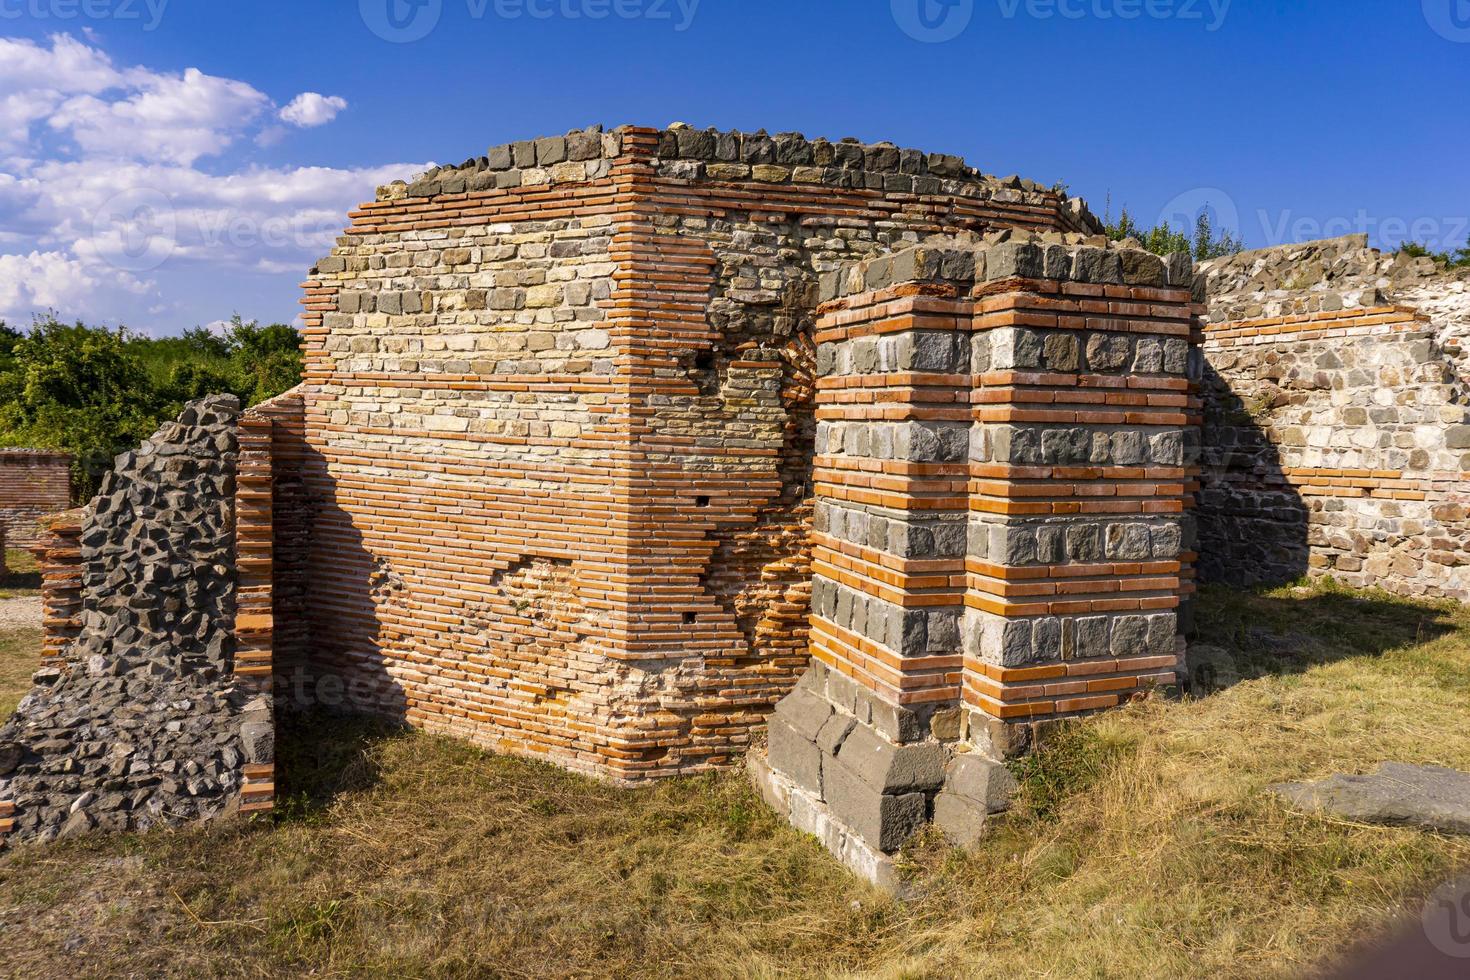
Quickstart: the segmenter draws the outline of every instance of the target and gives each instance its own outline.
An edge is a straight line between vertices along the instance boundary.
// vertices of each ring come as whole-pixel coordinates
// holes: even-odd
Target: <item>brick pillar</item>
[[[269,414],[254,408],[241,414],[238,432],[239,453],[235,489],[235,555],[238,580],[234,629],[235,647],[233,671],[240,689],[250,697],[241,722],[242,742],[246,752],[240,796],[242,814],[273,810],[275,773],[274,768],[273,641],[274,633],[273,599],[274,539],[273,477],[273,423]]]
[[[57,668],[64,662],[66,648],[81,632],[82,590],[83,572],[80,541],[86,509],[78,508],[42,520],[43,533],[38,547],[42,577],[43,627],[42,668]]]
[[[1116,706],[1144,689],[1173,682],[1183,649],[1176,612],[1182,591],[1183,516],[1188,492],[1185,456],[1191,419],[1191,343],[1198,343],[1185,256],[1165,262],[1143,252],[1011,244],[992,250],[976,288],[975,338],[977,436],[974,453],[966,603],[964,701],[971,710],[971,741],[1002,757],[1028,747],[1035,722]]]
[[[1191,345],[1197,342],[1189,261],[1052,236],[1046,241],[924,247],[854,266],[827,278],[817,331],[819,375],[811,669],[770,720],[767,756],[753,758],[752,772],[771,804],[870,879],[894,885],[891,854],[930,818],[957,840],[969,841],[1006,802],[1013,783],[1001,760],[1033,743],[1037,723],[1111,707],[1158,683],[1171,683],[1183,649],[1178,628],[1188,428],[1192,423]]]

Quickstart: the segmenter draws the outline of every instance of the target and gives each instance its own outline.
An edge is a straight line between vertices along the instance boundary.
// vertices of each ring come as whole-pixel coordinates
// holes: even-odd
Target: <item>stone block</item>
[[[816,740],[817,747],[827,756],[837,755],[844,741],[856,725],[856,720],[851,716],[842,712],[834,712],[818,733]]]
[[[968,798],[942,791],[935,797],[933,807],[933,824],[954,844],[961,847],[971,847],[983,837],[989,814],[984,806]]]
[[[772,717],[768,723],[768,743],[767,758],[772,768],[785,775],[820,799],[823,795],[823,753],[817,745],[787,724],[779,717]]]
[[[866,726],[857,726],[846,738],[837,759],[877,792],[889,794],[933,790],[943,783],[946,751],[941,744],[930,742],[899,746]]]
[[[833,706],[822,696],[802,688],[796,688],[776,705],[775,715],[805,739],[815,741],[817,734],[833,713]]]
[[[858,834],[872,846],[889,853],[896,851],[924,824],[927,814],[927,801],[924,793],[885,794],[877,790],[842,762],[840,758],[829,761],[824,769],[824,797],[833,816]]]
[[[946,768],[944,788],[941,795],[960,796],[976,803],[988,813],[998,813],[1007,810],[1018,787],[1017,781],[1006,766],[975,753],[964,753],[955,756]]]

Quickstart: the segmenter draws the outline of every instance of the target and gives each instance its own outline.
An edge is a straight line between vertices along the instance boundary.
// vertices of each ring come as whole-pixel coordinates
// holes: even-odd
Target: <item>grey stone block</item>
[[[955,795],[969,799],[991,813],[999,813],[1008,809],[1019,784],[1006,766],[974,753],[967,753],[956,756],[947,767],[943,795]]]
[[[924,824],[927,814],[926,797],[920,792],[894,795],[878,792],[839,759],[827,761],[824,771],[825,799],[834,817],[851,828],[873,846],[887,853],[895,852]]]
[[[856,725],[856,721],[851,716],[841,712],[835,712],[822,727],[816,738],[816,746],[827,756],[836,756],[844,741]]]
[[[875,730],[889,740],[900,743],[906,743],[922,739],[925,735],[922,719],[913,711],[872,694],[866,694],[865,699],[868,706],[866,717],[867,723]]]
[[[809,690],[798,687],[779,702],[775,710],[776,717],[782,720],[805,739],[814,741],[818,733],[833,712],[833,706],[824,697]]]
[[[933,824],[953,843],[962,847],[970,847],[982,838],[989,815],[985,807],[968,798],[946,792],[942,792],[935,797]]]
[[[837,759],[876,791],[889,794],[936,789],[942,784],[947,753],[945,748],[937,743],[897,745],[865,726],[857,726],[847,737]]]
[[[1113,656],[1120,657],[1138,656],[1147,653],[1147,635],[1148,623],[1144,616],[1118,616],[1113,625],[1111,644],[1111,652]]]
[[[777,717],[772,717],[768,724],[768,760],[772,768],[788,777],[820,799],[823,794],[823,753],[817,745]]]

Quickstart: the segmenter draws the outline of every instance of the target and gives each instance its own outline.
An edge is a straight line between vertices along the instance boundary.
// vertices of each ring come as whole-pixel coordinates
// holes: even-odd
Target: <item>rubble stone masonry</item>
[[[1431,259],[1383,255],[1356,236],[1244,254],[1204,264],[1211,302],[1205,349],[1208,360],[1204,465],[1199,515],[1203,578],[1237,584],[1280,583],[1308,575],[1330,575],[1354,587],[1380,587],[1399,594],[1470,599],[1470,379],[1463,342],[1470,325],[1470,271],[1443,271]]]
[[[241,501],[270,497],[269,459],[257,430],[241,435],[238,404],[232,396],[216,396],[193,403],[134,452],[124,453],[87,507],[50,518],[44,549],[46,644],[34,687],[0,731],[0,834],[12,840],[49,839],[97,830],[140,830],[270,807],[274,737],[269,658],[260,659],[262,637],[268,646],[268,619],[259,615],[262,580],[251,578],[259,550],[238,547],[236,513]],[[244,523],[270,546],[270,520],[246,515]],[[269,606],[268,568],[263,602]]]

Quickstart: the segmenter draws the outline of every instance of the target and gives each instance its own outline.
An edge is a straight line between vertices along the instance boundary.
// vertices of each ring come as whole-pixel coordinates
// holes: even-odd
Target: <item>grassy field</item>
[[[41,584],[41,576],[35,559],[29,552],[15,549],[6,549],[5,555],[8,574],[0,577],[0,599],[37,594]]]
[[[1214,590],[1202,597],[1202,634],[1235,653],[1240,682],[1205,699],[1150,701],[1074,726],[1024,768],[1023,803],[978,850],[965,854],[924,839],[907,856],[922,897],[900,904],[851,879],[811,840],[776,822],[737,772],[665,783],[645,791],[619,791],[534,763],[495,757],[453,742],[345,721],[308,720],[282,736],[285,800],[275,824],[227,826],[20,850],[0,860],[0,975],[640,976],[1117,977],[1301,975],[1386,929],[1442,880],[1470,864],[1470,841],[1289,813],[1262,790],[1273,781],[1371,770],[1385,758],[1470,768],[1470,611],[1324,589],[1291,589],[1257,596]]]

